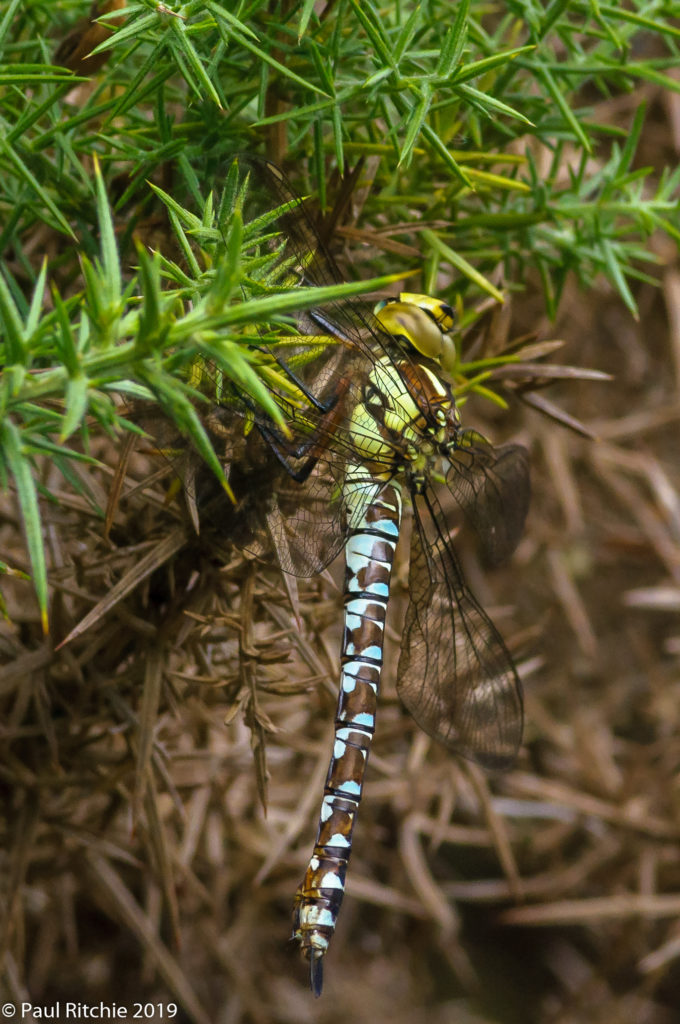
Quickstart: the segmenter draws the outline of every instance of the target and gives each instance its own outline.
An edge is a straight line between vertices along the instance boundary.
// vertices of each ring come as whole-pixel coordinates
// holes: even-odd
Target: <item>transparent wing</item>
[[[205,481],[213,496],[208,502],[204,491],[198,505],[202,533],[215,538],[217,543],[225,540],[265,561],[277,564],[285,571],[297,576],[306,577],[317,574],[334,559],[343,546],[349,523],[341,488],[341,480],[336,465],[319,460],[304,485],[295,480],[283,467],[260,438],[258,444],[249,444],[249,458],[232,463],[227,474],[230,485],[237,499],[235,507],[224,495],[216,495],[212,477]]]
[[[236,505],[230,502],[209,470],[201,464],[190,472],[180,469],[189,503],[193,504],[202,535],[218,547],[227,542],[303,578],[320,572],[339,554],[349,530],[359,523],[365,509],[382,485],[358,460],[344,422],[326,425],[321,414],[313,424],[312,438],[295,430],[295,415],[291,412],[289,423],[292,439],[283,437],[271,421],[262,416],[245,439],[243,435],[243,417],[231,407],[221,407],[213,417],[212,440],[217,448],[219,442],[227,479],[237,500]],[[214,422],[217,416],[224,419],[225,430],[216,436]],[[354,485],[349,493],[345,485],[349,473]],[[309,428],[310,414],[305,413],[305,428]]]
[[[489,768],[504,768],[511,764],[521,743],[523,720],[521,685],[511,657],[494,625],[467,588],[453,548],[439,526],[443,520],[435,498],[429,494],[422,497],[423,516],[415,506],[410,559],[409,583],[410,601],[407,612],[398,671],[398,692],[405,706],[421,728],[443,744]]]
[[[219,388],[220,402],[213,409],[205,425],[228,470],[227,477],[238,502],[235,509],[217,492],[208,475],[198,469],[194,478],[181,471],[203,533],[206,519],[218,535],[297,576],[310,576],[320,571],[339,553],[348,532],[375,494],[375,476],[392,469],[399,456],[399,438],[391,452],[378,432],[372,434],[370,418],[363,421],[364,448],[378,452],[364,472],[366,484],[365,498],[355,485],[350,508],[342,485],[349,471],[356,485],[363,471],[351,412],[365,402],[365,386],[371,373],[374,390],[385,393],[394,388],[399,371],[390,360],[388,370],[381,360],[390,343],[371,314],[363,315],[359,303],[347,300],[296,317],[297,327],[281,346],[254,338],[254,347],[273,357],[268,387],[285,416],[287,429],[285,433],[254,404],[248,404],[232,384]],[[245,294],[272,287],[288,289],[298,283],[321,285],[341,281],[340,272],[318,237],[303,204],[297,199],[278,169],[265,162],[239,157],[240,171],[250,181],[245,203],[251,217],[244,230],[253,243],[252,260],[246,267]],[[307,339],[319,335],[321,344],[310,360]],[[248,421],[251,431],[246,440],[243,429]],[[209,380],[210,369],[201,370]]]
[[[297,197],[282,172],[270,162],[239,155],[238,161],[244,173],[248,173],[250,184],[249,197],[256,212],[259,205],[271,209],[272,201],[283,210],[276,225],[286,242],[278,249],[280,266],[285,267],[290,281],[297,279],[301,285],[318,286],[342,283],[345,279],[328,249],[319,236],[307,203]],[[327,303],[323,310],[315,310],[300,316],[298,322],[303,332],[328,334],[345,340],[370,361],[389,343],[376,318],[364,303],[351,299]]]
[[[510,445],[494,448],[479,434],[471,430],[461,430],[456,438],[456,450],[451,453],[451,464],[446,477],[446,484],[479,538],[486,561],[491,565],[498,565],[514,551],[522,533],[530,499],[529,456],[525,448],[519,445]]]

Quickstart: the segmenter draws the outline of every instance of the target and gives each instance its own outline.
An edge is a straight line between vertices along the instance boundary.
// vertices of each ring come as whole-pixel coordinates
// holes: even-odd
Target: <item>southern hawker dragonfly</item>
[[[228,480],[238,502],[222,524],[225,535],[240,546],[300,577],[321,572],[344,547],[346,564],[340,687],[333,745],[313,853],[296,896],[293,933],[310,965],[311,988],[319,996],[322,986],[322,963],[337,921],[375,721],[392,564],[400,529],[404,494],[413,506],[407,610],[397,674],[398,695],[423,730],[452,750],[493,769],[510,765],[522,740],[522,690],[513,662],[496,628],[466,586],[434,485],[440,482],[471,523],[490,562],[498,562],[514,549],[523,528],[529,497],[527,452],[515,444],[495,449],[476,432],[463,428],[446,372],[450,351],[451,308],[423,296],[406,296],[371,315],[355,300],[306,313],[297,320],[301,336],[323,336],[315,358],[307,364],[299,355],[308,349],[288,346],[286,360],[278,362],[287,384],[271,390],[286,419],[286,431],[234,394],[215,414],[223,444],[233,420],[249,422],[225,453]],[[273,259],[280,284],[325,285],[340,275],[313,233],[309,219],[275,167],[266,165],[246,171],[276,202],[281,233],[262,258],[271,282]]]

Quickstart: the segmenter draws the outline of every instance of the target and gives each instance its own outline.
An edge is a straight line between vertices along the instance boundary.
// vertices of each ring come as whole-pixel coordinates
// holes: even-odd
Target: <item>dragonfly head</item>
[[[456,348],[450,333],[455,323],[455,313],[451,306],[430,296],[413,293],[402,292],[398,299],[388,299],[375,306],[375,315],[382,328],[406,351],[414,350],[421,355],[436,362],[448,373],[453,373],[457,360]]]

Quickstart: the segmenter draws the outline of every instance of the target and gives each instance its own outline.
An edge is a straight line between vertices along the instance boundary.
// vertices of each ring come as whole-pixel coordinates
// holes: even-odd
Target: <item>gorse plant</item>
[[[0,419],[0,474],[17,491],[44,628],[47,622],[47,576],[40,517],[40,458],[52,460],[77,492],[88,490],[73,461],[90,460],[92,432],[132,429],[114,395],[153,400],[174,419],[218,477],[223,473],[202,424],[203,392],[192,383],[192,367],[210,362],[250,400],[277,416],[268,385],[274,366],[253,343],[255,329],[304,308],[374,289],[422,266],[421,291],[438,291],[459,310],[463,327],[475,319],[477,299],[529,287],[542,289],[546,311],[553,317],[571,272],[585,286],[602,273],[635,316],[634,284],[655,260],[645,241],[658,229],[678,241],[678,169],[639,167],[637,149],[646,109],[632,104],[627,131],[603,117],[606,97],[631,91],[640,81],[676,92],[680,85],[667,71],[678,63],[677,3],[637,2],[625,8],[576,2],[485,5],[471,2],[374,5],[354,0],[328,5],[256,2],[231,6],[209,0],[99,4],[97,21],[73,28],[76,16],[88,14],[89,2],[38,3],[9,0],[0,12],[0,303],[3,379]],[[234,152],[256,150],[288,168],[300,193],[315,195],[322,209],[333,204],[345,171],[366,160],[359,187],[371,179],[361,215],[375,250],[374,280],[318,289],[271,289],[260,275],[261,293],[245,288],[262,253],[254,244],[268,223],[249,224],[246,196],[229,170]],[[468,368],[472,386],[483,388],[488,366],[478,360]]]

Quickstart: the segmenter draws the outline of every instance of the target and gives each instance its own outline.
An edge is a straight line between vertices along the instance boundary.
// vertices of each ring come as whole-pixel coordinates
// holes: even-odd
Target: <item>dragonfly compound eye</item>
[[[452,372],[456,362],[456,350],[453,341],[448,335],[454,324],[454,312],[451,306],[429,296],[410,293],[401,293],[398,300],[392,299],[381,302],[374,308],[375,315],[382,328],[405,350],[412,349],[429,359],[435,360],[446,372]]]
[[[456,314],[452,307],[447,303],[430,295],[402,292],[399,297],[401,302],[417,306],[437,325],[443,334],[447,333],[452,330],[455,324]]]

